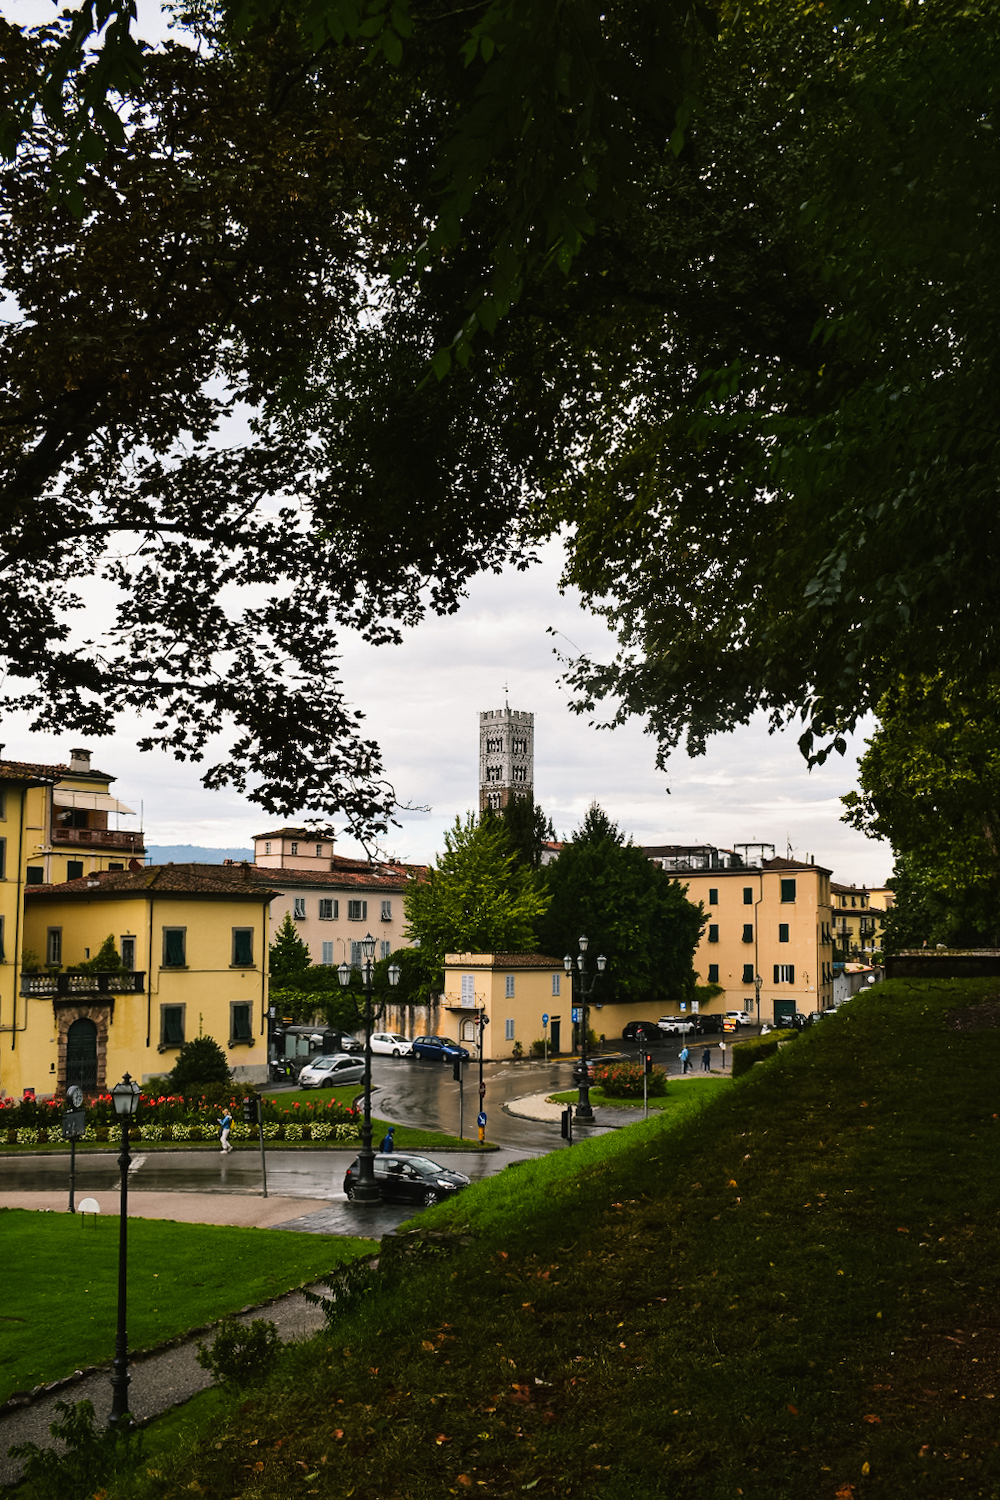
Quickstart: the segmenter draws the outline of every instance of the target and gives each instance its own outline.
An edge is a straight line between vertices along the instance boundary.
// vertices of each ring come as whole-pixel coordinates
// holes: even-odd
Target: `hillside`
[[[329,1497],[405,1500],[478,1493],[513,1500],[554,1496],[865,1500],[869,1497],[996,1497],[1000,1492],[996,1408],[1000,1398],[998,1280],[1000,989],[996,981],[898,982],[860,997],[672,1130],[655,1120],[509,1171],[423,1219],[419,1248],[386,1256],[370,1297],[331,1334],[287,1357],[266,1390],[234,1403],[229,1420],[141,1490],[154,1496]]]

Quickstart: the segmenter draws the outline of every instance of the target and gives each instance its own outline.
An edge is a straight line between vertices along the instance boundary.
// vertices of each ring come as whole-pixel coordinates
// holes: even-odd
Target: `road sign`
[[[543,1013],[542,1018],[541,1018],[543,1027],[547,1027],[549,1023],[550,1018],[548,1013]]]
[[[582,1017],[582,1013],[581,1008],[575,1006],[572,1010],[572,1023],[579,1023]]]

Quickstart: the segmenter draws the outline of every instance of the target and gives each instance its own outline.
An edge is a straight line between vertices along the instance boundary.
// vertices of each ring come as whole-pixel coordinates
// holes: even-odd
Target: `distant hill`
[[[147,849],[147,860],[154,864],[197,862],[195,863],[221,864],[227,859],[253,861],[255,851],[245,848],[214,848],[187,844],[168,846],[148,844]]]

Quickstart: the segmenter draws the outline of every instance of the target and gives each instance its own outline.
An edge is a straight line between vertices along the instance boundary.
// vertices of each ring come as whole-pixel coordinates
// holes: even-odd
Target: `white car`
[[[695,1029],[695,1023],[687,1018],[673,1017],[663,1017],[657,1023],[658,1027],[668,1035],[686,1035]]]
[[[302,1088],[331,1088],[363,1081],[365,1068],[363,1059],[345,1054],[330,1054],[317,1057],[304,1066],[298,1076],[298,1086]]]
[[[401,1034],[385,1032],[374,1032],[371,1037],[371,1049],[373,1053],[400,1057],[410,1055],[412,1048],[412,1041]]]

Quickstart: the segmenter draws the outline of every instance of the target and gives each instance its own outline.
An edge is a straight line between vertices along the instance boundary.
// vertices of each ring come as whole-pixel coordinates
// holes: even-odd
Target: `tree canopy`
[[[436,864],[428,867],[425,879],[409,881],[404,897],[408,937],[419,942],[422,962],[436,973],[441,970],[446,952],[507,952],[532,951],[536,945],[536,928],[549,903],[549,896],[540,888],[533,871],[519,860],[501,820],[488,815],[479,820],[471,813],[445,833],[445,851]]]
[[[301,937],[290,912],[286,912],[269,947],[269,978],[272,986],[286,987],[292,984],[309,970],[312,962],[309,947]]]

